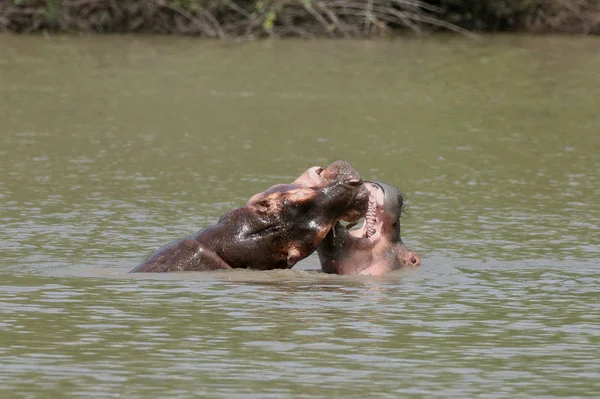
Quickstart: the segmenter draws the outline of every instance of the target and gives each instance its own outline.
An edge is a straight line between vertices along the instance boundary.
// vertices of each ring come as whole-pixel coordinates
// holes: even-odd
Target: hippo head
[[[368,206],[365,216],[365,220],[361,228],[352,230],[355,224],[344,225],[337,223],[317,249],[323,271],[328,273],[349,274],[380,275],[401,267],[420,265],[420,256],[415,252],[407,250],[402,241],[400,234],[400,218],[403,207],[403,198],[398,189],[385,183],[375,182],[364,182],[369,194]]]
[[[325,168],[311,167],[290,184],[278,184],[250,198],[239,223],[243,228],[236,227],[251,242],[245,248],[254,248],[252,257],[256,258],[261,254],[262,264],[252,267],[259,268],[270,261],[278,253],[277,268],[292,267],[297,262],[314,252],[336,224],[341,221],[357,223],[366,214],[369,198],[369,192],[358,172],[346,161],[336,161]]]
[[[347,162],[342,160],[337,160],[325,168],[316,166],[310,168],[297,178],[292,184],[297,186],[316,189],[320,194],[322,199],[314,201],[317,207],[322,206],[319,202],[325,202],[329,205],[325,207],[327,212],[336,219],[352,223],[358,222],[363,216],[367,209],[369,193],[363,180],[357,170]]]

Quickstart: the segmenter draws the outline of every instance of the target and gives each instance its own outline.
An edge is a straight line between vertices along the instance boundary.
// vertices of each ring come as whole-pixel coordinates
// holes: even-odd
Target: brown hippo
[[[223,269],[242,268],[265,270],[291,268],[299,261],[313,253],[335,223],[341,220],[357,222],[366,212],[369,194],[358,172],[346,161],[336,161],[326,168],[312,167],[290,184],[279,184],[253,196],[245,206],[225,213],[216,224],[205,228],[188,237],[171,243],[161,248],[135,268],[131,272],[203,271]]]
[[[420,266],[420,257],[416,252],[408,251],[404,245],[400,236],[400,217],[403,207],[403,198],[398,189],[385,183],[373,182],[364,182],[370,194],[368,208],[363,226],[355,230],[349,230],[353,225],[343,226],[338,222],[317,249],[323,271],[327,273],[346,274],[379,275],[404,266]]]

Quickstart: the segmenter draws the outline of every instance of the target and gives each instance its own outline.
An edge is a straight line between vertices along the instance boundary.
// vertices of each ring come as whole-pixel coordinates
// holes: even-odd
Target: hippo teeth
[[[376,231],[375,225],[376,219],[376,200],[374,196],[370,196],[369,199],[368,207],[365,218],[365,222],[366,226],[365,231],[365,237],[368,238],[373,235]]]

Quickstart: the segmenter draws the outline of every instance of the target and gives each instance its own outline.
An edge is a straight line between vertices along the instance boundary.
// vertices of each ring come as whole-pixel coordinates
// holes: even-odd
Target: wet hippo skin
[[[336,161],[326,168],[312,167],[290,184],[278,184],[250,198],[246,205],[223,215],[217,223],[183,239],[173,242],[161,248],[135,268],[131,272],[159,272],[224,270],[235,268],[246,268],[263,270],[292,268],[298,261],[313,253],[335,223],[341,220],[352,222],[359,220],[366,210],[369,194],[358,172],[346,161]]]
[[[416,252],[407,250],[400,236],[400,218],[403,207],[403,198],[398,189],[385,183],[375,182],[364,182],[369,192],[369,202],[363,226],[359,229],[351,230],[352,225],[344,226],[338,222],[322,242],[317,250],[323,271],[327,273],[346,274],[380,275],[405,266],[411,266],[415,267],[420,265],[420,257]]]

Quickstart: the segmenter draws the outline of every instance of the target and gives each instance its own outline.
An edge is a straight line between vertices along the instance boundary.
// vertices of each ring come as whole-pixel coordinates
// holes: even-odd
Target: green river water
[[[0,37],[0,398],[457,398],[600,397],[600,38],[497,36],[474,40],[445,36],[387,41],[270,41],[241,44],[224,44],[186,38],[130,37]],[[279,182],[289,182],[311,165],[325,165],[339,157],[352,163],[364,177],[396,185],[405,193],[409,211],[402,221],[404,242],[422,255],[421,269],[378,277],[329,276],[318,272],[318,258],[313,254],[288,271],[133,275],[127,272],[160,246],[215,222],[223,212],[241,205],[253,194]]]

